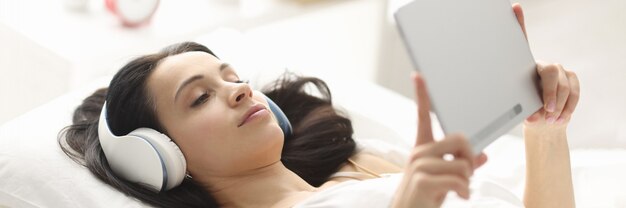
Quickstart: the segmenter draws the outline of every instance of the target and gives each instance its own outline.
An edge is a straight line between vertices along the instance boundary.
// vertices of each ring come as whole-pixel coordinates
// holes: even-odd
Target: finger
[[[548,115],[549,116],[545,119],[549,123],[554,123],[561,113],[562,112],[567,101],[570,93],[570,84],[568,79],[563,68],[560,64],[555,64],[559,69],[559,81],[557,85],[557,97],[555,111]]]
[[[447,161],[441,158],[422,158],[422,159],[414,161],[414,172],[424,172],[433,175],[449,174],[456,175],[462,179],[467,180],[473,173],[473,169],[467,161],[461,160],[457,160]]]
[[[537,64],[537,70],[540,77],[543,94],[544,110],[549,113],[553,113],[556,109],[557,85],[558,85],[560,69],[554,64],[547,64],[539,62]]]
[[[445,152],[449,150],[456,160],[459,159],[463,159],[469,161],[471,167],[474,167],[474,161],[473,159],[475,155],[473,153],[469,142],[466,137],[460,134],[453,134],[439,144],[435,146],[436,150],[441,148],[440,153]],[[447,149],[451,145],[457,145],[457,147],[453,149]]]
[[[527,38],[528,38],[525,27],[525,23],[523,11],[520,3],[514,3],[512,6],[514,12],[524,34],[527,40]]]
[[[475,157],[474,161],[474,165],[475,165],[474,169],[477,169],[484,165],[488,160],[488,158],[486,154],[482,152],[477,156]]]
[[[526,122],[531,122],[531,123],[536,121],[542,117],[545,113],[545,111],[542,107],[542,109],[540,109],[534,113],[530,116],[526,118]]]
[[[430,105],[429,96],[427,91],[425,82],[422,76],[418,74],[414,74],[413,77],[416,89],[416,97],[418,108],[418,128],[416,146],[421,144],[430,143],[434,141],[432,131],[431,121],[430,114]]]
[[[576,107],[579,100],[580,92],[579,81],[576,74],[572,72],[568,71],[566,71],[570,85],[570,93],[566,104],[559,118],[556,122],[560,124],[561,123],[570,118],[574,111]]]
[[[432,143],[422,146],[418,146],[410,161],[415,161],[420,158],[425,157],[430,157],[443,158],[445,154],[450,154],[454,155],[455,159],[462,159],[468,161],[472,167],[474,167],[472,150],[471,149],[469,143],[465,137],[459,134],[456,134],[448,136],[439,142]]]
[[[435,196],[440,195],[445,195],[449,191],[454,191],[461,197],[465,199],[469,199],[470,193],[469,186],[469,182],[458,177],[453,175],[429,175],[428,177],[424,177],[422,183],[418,184],[425,188],[422,190],[430,190]]]

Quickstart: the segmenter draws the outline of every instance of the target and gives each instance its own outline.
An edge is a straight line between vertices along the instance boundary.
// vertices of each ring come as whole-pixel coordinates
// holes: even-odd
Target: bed
[[[80,87],[37,108],[5,124],[0,127],[0,207],[148,207],[144,204],[124,195],[98,180],[85,168],[73,162],[61,151],[57,143],[57,133],[65,126],[71,123],[72,111],[84,98],[98,88],[107,86],[111,76],[104,76],[85,86]],[[335,79],[325,77],[333,94],[335,105],[346,112],[353,122],[355,133],[354,137],[365,151],[372,151],[395,163],[402,164],[413,143],[416,129],[416,109],[413,101],[370,82],[355,80]],[[577,207],[626,207],[626,152],[625,148],[596,148],[592,149],[572,149],[571,156]],[[522,139],[512,135],[504,135],[485,150],[491,160],[476,172],[476,176],[489,179],[511,190],[521,198],[523,192],[524,176],[524,152]],[[249,77],[253,86],[258,88],[284,71],[284,67],[276,67],[274,71],[245,71],[239,73]],[[229,51],[213,48],[224,60],[229,58]],[[198,39],[204,43],[209,44],[217,37],[211,36]],[[436,137],[442,137],[441,129],[435,128]],[[438,127],[436,117],[433,116],[434,127]],[[354,89],[359,89],[363,93],[354,93]]]

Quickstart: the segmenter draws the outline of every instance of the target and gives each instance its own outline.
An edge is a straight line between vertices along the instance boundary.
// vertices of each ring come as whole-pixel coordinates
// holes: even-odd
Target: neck
[[[313,192],[317,189],[310,185],[297,175],[285,167],[282,162],[278,161],[270,165],[256,169],[251,170],[244,173],[232,176],[207,176],[206,184],[211,184],[208,190],[219,202],[223,207],[269,207],[285,199],[301,194]]]

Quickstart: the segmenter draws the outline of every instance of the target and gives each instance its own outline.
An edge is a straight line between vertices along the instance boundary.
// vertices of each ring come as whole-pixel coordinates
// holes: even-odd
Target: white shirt
[[[323,208],[356,207],[386,208],[389,207],[399,184],[402,179],[403,174],[389,174],[381,178],[370,179],[361,181],[353,180],[340,183],[317,193],[308,198],[304,201],[299,203],[294,206],[296,208],[314,208],[318,207]],[[453,192],[449,192],[442,207],[479,207],[502,208],[515,208],[524,207],[523,204],[517,196],[496,183],[476,177],[471,179],[470,185],[471,195],[469,200],[465,200],[459,197]]]

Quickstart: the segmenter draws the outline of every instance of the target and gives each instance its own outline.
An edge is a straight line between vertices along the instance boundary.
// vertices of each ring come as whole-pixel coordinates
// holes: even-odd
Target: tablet
[[[535,62],[526,39],[508,0],[415,0],[396,11],[394,15],[401,35],[415,69],[425,78],[430,96],[432,108],[441,123],[444,133],[462,133],[469,139],[474,152],[477,153],[542,107],[542,100],[539,89],[539,80]]]

